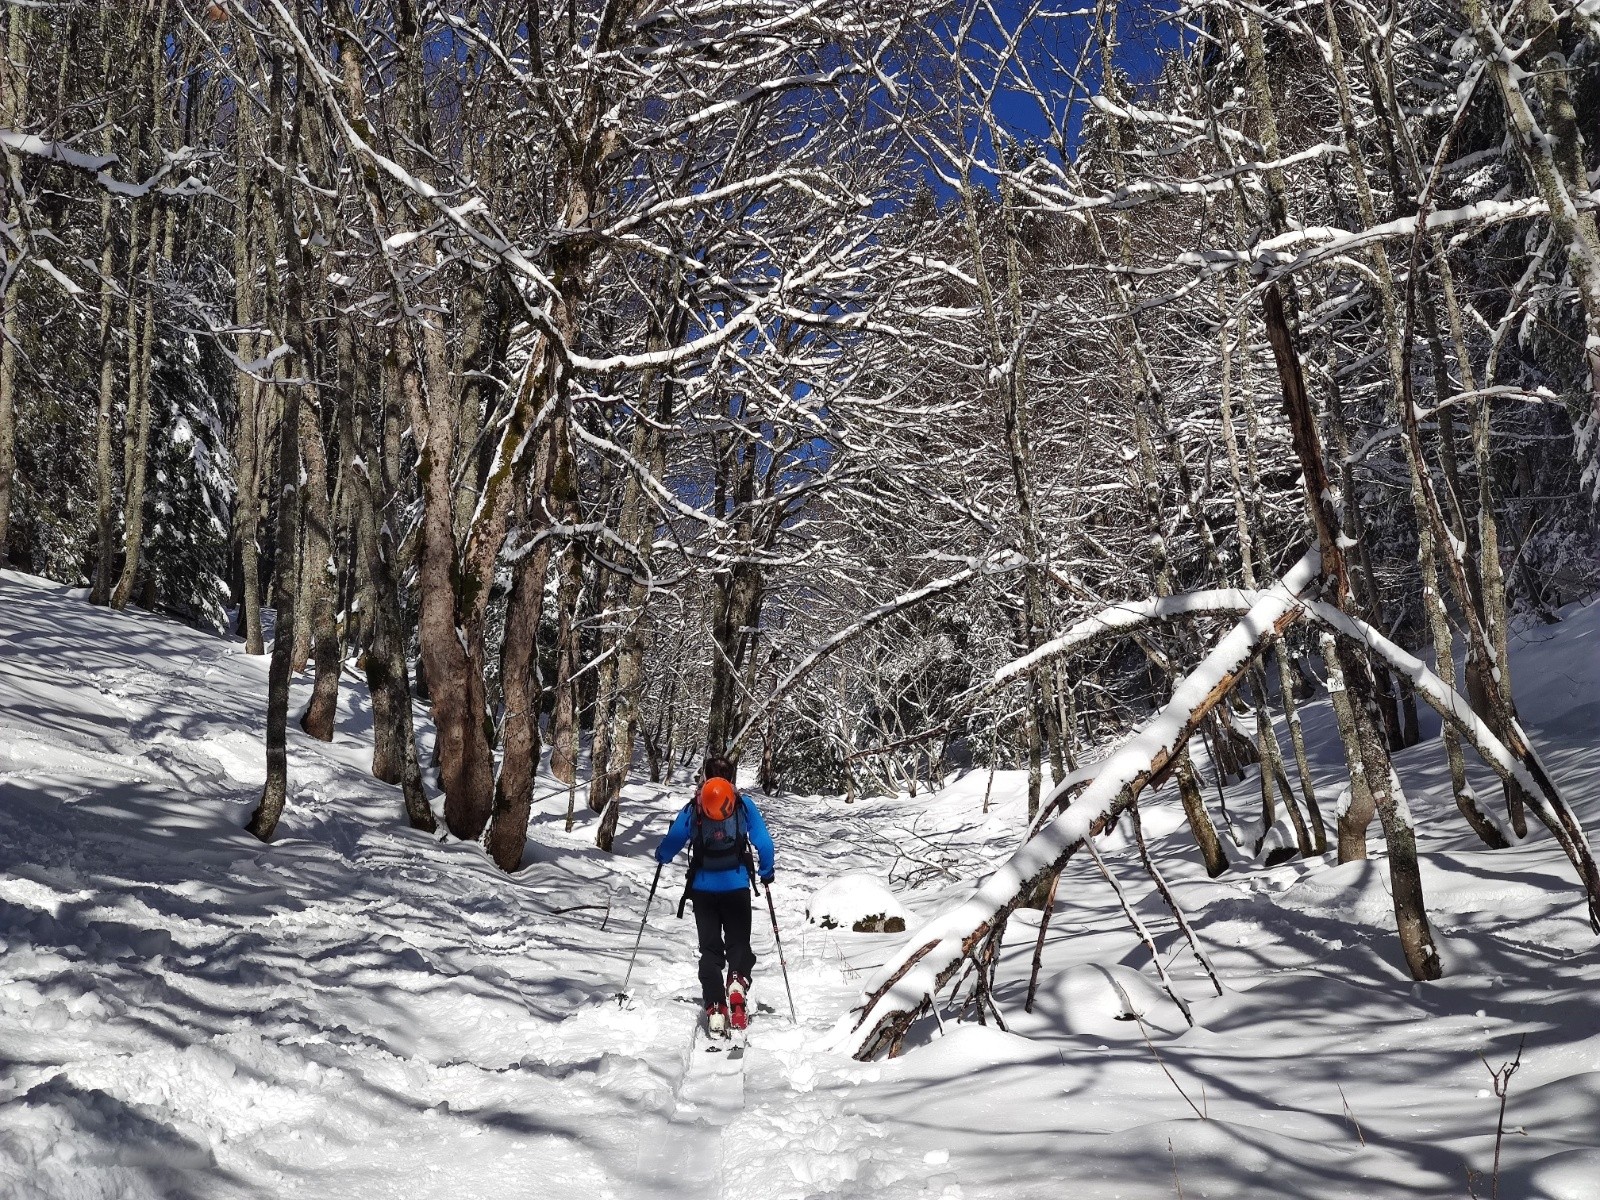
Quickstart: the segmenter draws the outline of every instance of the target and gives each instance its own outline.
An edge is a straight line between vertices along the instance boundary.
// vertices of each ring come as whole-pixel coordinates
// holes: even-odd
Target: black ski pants
[[[751,892],[744,888],[730,892],[708,892],[695,889],[690,892],[699,941],[699,973],[704,1003],[708,1006],[726,1002],[725,968],[747,979],[751,976],[756,959],[751,946],[752,913]]]

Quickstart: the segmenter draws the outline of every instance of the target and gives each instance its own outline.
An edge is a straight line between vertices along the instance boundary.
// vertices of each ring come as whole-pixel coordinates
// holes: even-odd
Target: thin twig
[[[1045,942],[1055,903],[1061,873],[1057,871],[1052,877],[1050,887],[1044,903],[1040,919],[1039,929],[1032,961],[1029,984],[1024,1005],[1024,1012],[1032,1014]]]
[[[1085,837],[1083,844],[1112,888],[1133,928],[1150,952],[1164,989],[1180,1010],[1189,1026],[1193,1027],[1195,1023],[1187,1003],[1177,992],[1161,961],[1153,938],[1144,924],[1132,907],[1120,884],[1109,870],[1094,843],[1093,837]]]
[[[1142,831],[1138,802],[1129,808],[1129,816],[1139,854],[1146,871],[1173,915],[1193,954],[1209,976],[1218,997],[1222,996],[1224,990],[1216,971],[1208,956],[1201,947],[1192,928],[1150,856]]]
[[[1343,1090],[1341,1084],[1336,1083],[1344,1108],[1345,1114],[1352,1124],[1363,1147],[1366,1145],[1364,1134]]]
[[[1197,1106],[1180,1085],[1161,1057],[1147,1031],[1142,1015],[1133,1010],[1131,1003],[1128,1007],[1128,1015],[1132,1016],[1138,1024],[1144,1039],[1158,1065],[1185,1101],[1201,1120],[1208,1120],[1208,1113]]]
[[[1491,1200],[1498,1200],[1500,1175],[1501,1152],[1504,1130],[1504,1121],[1511,1078],[1519,1068],[1526,1037],[1525,1032],[1519,1040],[1518,1050],[1514,1060],[1501,1066],[1498,1070],[1490,1068],[1486,1058],[1480,1057],[1491,1076],[1494,1093],[1500,1100],[1499,1114],[1497,1122],[1491,1191]]]

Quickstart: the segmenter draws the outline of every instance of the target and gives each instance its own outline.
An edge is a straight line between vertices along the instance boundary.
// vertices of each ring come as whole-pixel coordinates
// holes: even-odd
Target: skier
[[[750,853],[753,847],[759,859],[758,878],[766,886],[774,880],[774,845],[757,806],[734,787],[735,764],[723,757],[711,757],[704,763],[704,780],[694,800],[682,809],[655,851],[657,862],[667,864],[688,844],[691,855],[683,900],[693,902],[700,952],[699,973],[709,1032],[720,1037],[747,1027],[746,997],[756,957],[751,947],[752,906],[750,893],[755,890]]]

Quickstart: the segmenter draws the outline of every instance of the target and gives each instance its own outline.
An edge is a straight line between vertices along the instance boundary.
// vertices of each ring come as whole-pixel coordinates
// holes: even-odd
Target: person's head
[[[714,755],[706,758],[703,765],[703,778],[707,780],[717,778],[725,780],[731,783],[736,781],[736,764],[728,757],[721,755]]]
[[[724,777],[712,776],[707,778],[701,786],[697,798],[697,802],[701,812],[707,819],[718,821],[726,820],[733,814],[737,801],[737,793],[732,783]]]

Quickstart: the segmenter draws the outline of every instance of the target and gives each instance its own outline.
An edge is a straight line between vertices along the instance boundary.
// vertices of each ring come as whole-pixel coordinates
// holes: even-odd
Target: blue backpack
[[[714,871],[731,870],[742,865],[746,867],[751,889],[756,890],[756,872],[751,861],[745,799],[740,795],[731,816],[720,821],[707,819],[692,800],[689,806],[691,814],[690,855],[686,879],[677,914],[681,918],[698,874],[701,870]]]
[[[747,862],[749,848],[748,823],[745,813],[745,803],[741,795],[732,815],[720,821],[708,819],[695,805],[692,811],[691,848],[689,867],[691,877],[700,870],[715,871],[731,870]]]

